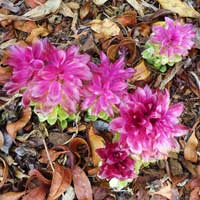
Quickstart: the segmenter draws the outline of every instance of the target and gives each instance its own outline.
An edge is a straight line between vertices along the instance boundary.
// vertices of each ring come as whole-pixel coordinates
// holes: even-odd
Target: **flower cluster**
[[[45,39],[27,47],[13,46],[10,49],[10,55],[7,63],[13,68],[11,80],[4,85],[4,89],[10,94],[17,92],[23,93],[22,101],[24,106],[33,105],[36,113],[39,117],[41,121],[46,120],[52,125],[58,120],[64,128],[66,125],[66,119],[74,120],[78,109],[85,110],[89,110],[92,115],[98,116],[103,113],[113,118],[109,126],[111,131],[116,134],[115,142],[107,144],[105,148],[98,149],[97,152],[102,159],[102,163],[99,175],[103,178],[124,180],[135,178],[135,164],[138,160],[148,162],[167,157],[169,152],[174,149],[178,149],[178,144],[175,138],[183,135],[187,133],[187,128],[180,124],[178,118],[181,114],[184,106],[180,103],[170,105],[170,99],[168,91],[152,90],[147,86],[143,88],[138,87],[134,92],[129,93],[127,79],[133,76],[134,70],[130,68],[125,69],[125,64],[123,56],[112,64],[104,53],[100,53],[100,63],[98,65],[90,61],[90,56],[86,54],[80,54],[78,46],[72,46],[65,50],[58,49]],[[174,22],[166,18],[166,27],[155,27],[154,32],[148,44],[155,43],[158,47],[161,56],[167,56],[170,60],[174,55],[179,56],[186,55],[188,50],[192,47],[193,43],[191,39],[194,33],[189,30],[190,25],[183,25],[178,22]],[[166,35],[169,30],[169,38],[165,40],[159,34]],[[184,40],[184,49],[175,44],[182,44]],[[181,37],[176,36],[181,31]],[[189,31],[186,36],[185,30]],[[119,116],[114,118],[115,114]]]
[[[110,129],[114,132],[120,132],[120,142],[124,145],[128,145],[132,155],[136,158],[141,159],[145,161],[149,161],[166,158],[170,150],[178,149],[178,144],[175,137],[181,136],[187,133],[187,128],[179,123],[178,117],[180,116],[183,111],[183,104],[179,103],[174,104],[170,106],[170,99],[169,94],[167,90],[161,91],[157,90],[153,91],[147,86],[143,88],[138,87],[134,92],[129,95],[129,100],[126,105],[122,105],[120,108],[120,116],[112,120],[110,124]]]
[[[59,50],[45,39],[35,43],[31,46],[26,47],[14,46],[10,48],[10,56],[7,63],[12,67],[13,71],[11,80],[5,84],[4,88],[8,93],[12,93],[19,91],[23,93],[22,101],[24,106],[30,105],[30,103],[34,105],[36,113],[43,118],[50,116],[57,111],[60,113],[64,110],[68,114],[75,113],[77,109],[77,105],[80,100],[84,82],[91,80],[92,76],[88,63],[90,60],[90,56],[86,54],[79,54],[79,48],[75,46],[71,46],[66,50]],[[48,120],[52,122],[52,119]]]
[[[165,24],[163,25],[154,25],[152,29],[153,29],[153,31],[149,39],[146,44],[145,49],[142,54],[145,59],[156,68],[159,69],[164,72],[166,69],[166,65],[172,66],[176,63],[182,60],[182,57],[187,55],[189,50],[193,47],[194,43],[193,40],[195,36],[195,32],[194,28],[192,24],[184,24],[178,21],[174,21],[171,19],[167,17],[165,17]]]
[[[93,75],[92,81],[86,87],[84,91],[84,100],[82,104],[82,108],[85,109],[91,108],[91,114],[97,116],[101,112],[105,112],[109,116],[113,116],[114,112],[114,107],[119,106],[127,95],[127,90],[128,86],[127,81],[128,78],[132,77],[134,71],[132,68],[124,69],[125,65],[124,58],[122,57],[113,63],[111,63],[106,55],[102,52],[100,55],[101,62],[98,67],[95,63],[90,63],[90,67]]]

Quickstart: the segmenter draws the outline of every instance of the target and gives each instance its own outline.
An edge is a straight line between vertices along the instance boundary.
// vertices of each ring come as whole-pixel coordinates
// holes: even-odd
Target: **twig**
[[[78,135],[78,120],[80,113],[79,111],[76,116],[75,123],[76,131],[75,132],[70,139],[65,142],[64,144],[67,144],[74,138]]]
[[[48,132],[45,126],[43,125],[42,124],[42,129],[44,130],[41,131],[40,131],[42,139],[45,149],[49,163],[53,172],[55,171],[55,169],[52,162],[48,149],[45,139],[42,133],[42,131],[44,131],[48,136]]]

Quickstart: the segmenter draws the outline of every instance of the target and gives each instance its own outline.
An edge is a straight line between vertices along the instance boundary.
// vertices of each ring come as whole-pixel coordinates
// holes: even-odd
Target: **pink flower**
[[[122,180],[123,180],[136,177],[135,176],[134,171],[134,160],[132,160],[129,156],[129,150],[125,148],[121,145],[118,143],[108,143],[105,148],[97,149],[97,152],[103,160],[103,164],[101,165],[99,174],[101,178],[105,178],[109,179],[116,178]]]
[[[34,103],[36,112],[44,114],[49,114],[55,106],[60,105],[68,114],[76,112],[76,107],[80,100],[81,92],[83,88],[83,82],[91,80],[92,76],[88,63],[90,60],[90,56],[85,54],[79,54],[79,48],[75,46],[72,46],[66,50],[60,50],[48,42],[48,40],[43,40],[25,48],[17,46],[11,47],[11,55],[7,63],[13,67],[13,72],[11,80],[5,85],[4,89],[11,93],[21,90],[23,97],[22,101],[24,106]]]
[[[55,49],[50,58],[46,66],[41,69],[36,76],[29,85],[27,90],[24,94],[23,99],[24,104],[26,105],[30,102],[41,102],[36,107],[37,112],[48,113],[52,111],[55,106],[60,104],[63,109],[68,113],[75,113],[76,111],[77,105],[80,101],[81,91],[83,87],[83,81],[87,81],[91,79],[92,75],[88,66],[90,58],[87,54],[78,54],[79,48],[75,46],[72,46],[66,50],[67,51]]]
[[[132,154],[143,159],[147,161],[161,159],[167,156],[169,151],[173,150],[178,148],[178,144],[175,137],[181,136],[187,133],[187,128],[179,123],[178,117],[180,116],[183,111],[183,104],[179,103],[174,104],[170,106],[170,99],[169,94],[167,90],[161,91],[153,91],[147,86],[143,88],[137,88],[134,93],[130,94],[130,99],[127,105],[120,106],[120,116],[115,119],[111,121],[110,128],[113,132],[118,132],[121,134],[120,141],[122,143],[128,145]]]
[[[185,56],[192,47],[194,44],[193,40],[195,36],[195,33],[194,28],[192,24],[185,24],[181,23],[178,21],[174,21],[171,19],[167,17],[165,17],[165,25],[163,26],[153,26],[153,32],[151,36],[150,42],[156,43],[160,45],[160,53],[165,55],[169,57],[173,55]]]
[[[18,45],[12,46],[10,48],[10,55],[8,60],[7,61],[8,65],[12,67],[13,71],[11,80],[7,83],[5,84],[4,89],[10,94],[15,92],[27,86],[27,85],[37,73],[44,65],[48,60],[48,59],[51,54],[51,50],[55,48],[49,43],[48,43],[47,39],[45,39],[37,42],[31,46],[29,46],[25,47],[25,48]]]
[[[102,110],[110,116],[114,115],[113,114],[113,107],[120,104],[123,100],[123,99],[127,94],[127,87],[128,89],[127,79],[131,77],[133,74],[134,70],[130,68],[124,70],[125,64],[123,56],[114,63],[111,63],[106,55],[102,52],[101,51],[100,58],[101,62],[98,66],[93,63],[90,63],[91,70],[93,74],[93,76],[92,80],[89,84],[85,89],[84,92],[85,98],[82,104],[82,109],[86,109],[91,108],[92,110],[92,114],[94,115],[98,115]]]

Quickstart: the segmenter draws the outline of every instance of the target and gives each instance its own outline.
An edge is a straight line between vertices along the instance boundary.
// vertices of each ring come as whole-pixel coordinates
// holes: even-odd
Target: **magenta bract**
[[[178,21],[174,21],[171,19],[167,17],[165,17],[165,25],[163,26],[153,26],[153,32],[151,36],[150,42],[159,44],[160,46],[160,53],[165,55],[169,57],[173,55],[185,56],[192,47],[194,44],[193,40],[195,36],[195,33],[194,28],[192,24],[184,24]]]
[[[94,63],[90,63],[91,70],[93,75],[92,81],[86,87],[84,91],[84,100],[82,104],[82,109],[86,109],[91,108],[93,115],[98,115],[102,110],[110,116],[113,116],[113,107],[120,104],[123,100],[126,95],[127,97],[127,90],[128,86],[127,81],[128,78],[132,77],[134,71],[132,68],[124,69],[125,65],[124,58],[122,57],[115,62],[111,63],[106,55],[101,51],[100,58],[101,62],[98,66]]]
[[[17,46],[11,47],[11,54],[8,63],[13,69],[13,74],[10,82],[6,83],[4,89],[11,93],[21,90],[23,93],[23,103],[25,106],[32,102],[34,103],[36,111],[49,114],[56,105],[60,104],[67,113],[72,113],[76,112],[77,103],[80,101],[80,96],[83,85],[83,81],[91,80],[92,76],[88,63],[90,59],[89,55],[83,54],[79,54],[79,48],[75,46],[71,46],[66,50],[59,50],[45,39],[25,48]]]
[[[116,178],[120,180],[123,180],[136,177],[135,176],[134,171],[134,160],[132,160],[129,156],[129,150],[124,147],[118,143],[108,143],[105,148],[97,149],[97,153],[99,154],[103,161],[102,165],[101,165],[99,174],[101,178],[107,178],[109,179]]]
[[[110,129],[114,132],[118,132],[121,134],[120,141],[123,144],[128,145],[132,154],[146,161],[161,159],[167,156],[169,151],[173,150],[178,148],[178,143],[174,137],[181,136],[187,133],[187,128],[179,123],[178,117],[180,116],[183,111],[183,104],[181,103],[170,105],[170,101],[169,94],[167,90],[161,91],[157,90],[153,92],[147,85],[143,88],[137,88],[134,93],[130,94],[127,104],[120,107],[120,116],[112,120],[110,124]]]

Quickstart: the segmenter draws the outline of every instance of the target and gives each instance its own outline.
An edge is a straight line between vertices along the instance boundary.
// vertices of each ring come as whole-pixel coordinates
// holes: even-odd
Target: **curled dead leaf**
[[[70,17],[73,18],[74,16],[74,14],[70,7],[69,7],[67,3],[62,2],[59,10],[59,13],[66,17]]]
[[[143,6],[136,0],[126,0],[139,14],[140,16],[144,17]]]
[[[1,130],[0,133],[0,150],[4,144],[4,136]]]
[[[32,113],[31,109],[32,108],[28,107],[24,109],[23,108],[22,117],[20,119],[15,122],[9,123],[6,125],[6,129],[8,133],[12,138],[14,140],[16,138],[17,132],[25,126],[29,121],[31,117]]]
[[[109,0],[93,0],[93,2],[97,5],[102,5]]]
[[[136,46],[135,41],[131,38],[124,38],[118,37],[115,42],[115,40],[112,41],[110,46],[106,48],[107,50],[107,56],[111,59],[109,60],[115,61],[119,55],[119,52],[124,53],[127,57],[127,65],[132,65],[134,63],[136,56]],[[115,44],[112,44],[113,43]]]
[[[148,69],[146,65],[145,64],[145,63],[143,59],[134,69],[135,69],[135,72],[133,78],[130,79],[130,82],[133,82],[147,79],[150,75],[151,73]]]
[[[95,36],[95,37],[99,39],[102,38],[106,39],[120,34],[120,29],[117,24],[112,21],[109,19],[100,20],[98,19],[94,19],[96,20],[92,20],[89,24],[92,30],[96,33]]]
[[[67,190],[71,183],[72,179],[72,174],[70,169],[65,167],[58,164],[56,164],[55,167],[55,171],[53,172],[53,176],[50,189],[49,195],[47,200],[54,200],[58,198],[61,194]]]
[[[7,180],[8,174],[8,166],[3,158],[0,157],[0,187],[2,187]]]
[[[184,151],[184,156],[185,160],[187,160],[193,162],[197,162],[198,158],[197,153],[198,140],[196,136],[195,132],[194,130],[190,137],[185,146]]]
[[[92,190],[90,182],[86,174],[85,173],[80,167],[76,166],[75,166],[72,172],[73,172],[73,180],[75,192],[76,196],[78,200],[93,200],[92,194]]]
[[[100,136],[95,134],[95,130],[93,126],[90,126],[88,130],[88,136],[91,148],[92,157],[93,163],[94,166],[98,166],[98,165],[101,160],[100,156],[96,153],[96,149],[103,148],[105,146],[105,142],[103,138]]]
[[[21,192],[9,192],[2,194],[0,194],[0,199],[3,200],[19,200],[25,193],[25,191]]]
[[[200,17],[200,13],[198,12],[193,8],[187,4],[187,3],[180,0],[158,0],[158,1],[164,9],[166,9],[178,14],[182,17],[189,17],[196,18]]]
[[[132,27],[137,24],[137,13],[134,11],[129,10],[129,11],[124,12],[122,15],[118,16],[116,20],[117,20],[117,22],[124,26],[128,26]]]
[[[29,174],[32,180],[33,177],[36,177],[38,180],[47,185],[50,185],[51,181],[43,176],[40,171],[39,171],[35,169],[29,171]]]

